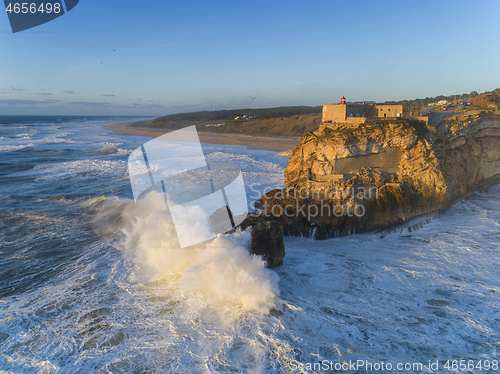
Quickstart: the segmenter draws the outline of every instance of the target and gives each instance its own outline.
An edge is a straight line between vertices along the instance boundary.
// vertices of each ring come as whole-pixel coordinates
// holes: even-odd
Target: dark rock
[[[262,216],[257,216],[250,213],[238,227],[243,230],[251,227],[251,241],[249,251],[252,254],[261,256],[266,263],[267,267],[272,268],[278,266],[282,261],[285,255],[285,249],[283,241],[284,230],[283,226],[280,222],[273,220],[267,220]],[[209,227],[212,232],[226,232],[228,224],[228,214],[236,224],[242,220],[243,216],[238,216],[234,217],[230,209],[224,206],[215,211],[209,218]],[[234,228],[228,232],[235,232]]]
[[[262,256],[265,262],[267,267],[272,268],[278,266],[282,261],[285,256],[285,247],[283,241],[284,232],[283,227],[280,222],[267,220],[260,216],[249,215],[240,226],[242,231],[251,226],[251,244],[249,250],[251,254]]]

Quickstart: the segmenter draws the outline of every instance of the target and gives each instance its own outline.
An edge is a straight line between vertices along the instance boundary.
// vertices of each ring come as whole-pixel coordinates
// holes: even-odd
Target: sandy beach
[[[237,145],[244,145],[250,148],[269,150],[281,152],[293,149],[299,142],[301,137],[276,136],[240,134],[220,134],[198,131],[199,138],[201,142],[214,144]],[[107,129],[119,133],[129,135],[144,136],[154,138],[168,132],[163,129],[147,127],[136,127],[132,126],[135,122],[125,122],[123,123],[111,124],[104,126]]]

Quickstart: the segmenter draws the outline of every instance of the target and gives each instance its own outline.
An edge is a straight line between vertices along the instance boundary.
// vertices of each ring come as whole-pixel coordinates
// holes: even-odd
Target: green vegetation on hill
[[[500,90],[496,90],[488,93],[482,94],[474,98],[471,102],[472,105],[466,108],[467,112],[476,111],[495,112],[500,110]]]
[[[481,95],[487,95],[495,93],[500,93],[500,88],[491,91],[487,91],[480,94],[476,91],[471,91],[470,93],[456,94],[447,96],[441,95],[433,97],[427,97],[424,99],[402,100],[400,101],[387,101],[381,104],[395,104],[412,105],[416,105],[420,104],[425,106],[431,103],[437,102],[441,100],[447,100],[448,102],[452,102],[455,100],[466,100],[475,98]]]
[[[499,106],[500,102],[500,98],[499,95],[494,94],[496,95],[491,95],[488,97],[488,101],[492,103],[496,106]]]
[[[317,114],[322,112],[322,106],[313,107],[299,106],[295,106],[293,107],[281,107],[258,109],[241,109],[213,111],[207,111],[173,114],[158,118],[154,122],[191,121],[214,121],[231,120],[238,116],[242,117],[244,115],[249,116],[253,116],[257,119],[273,118],[290,116],[294,115],[311,114]]]
[[[234,133],[291,136],[301,136],[309,131],[319,127],[321,120],[322,106],[316,107],[283,107],[260,109],[241,109],[217,111],[208,111],[167,115],[154,120],[147,125],[172,130],[174,130],[188,126],[196,125],[199,131],[203,131],[219,133]],[[214,126],[218,124],[224,124],[220,126]]]
[[[449,102],[456,100],[465,100],[469,98],[469,94],[471,99],[479,95],[475,90],[470,93],[466,93],[446,96],[442,95],[437,96],[433,97],[427,97],[424,99],[402,100],[400,101],[387,101],[381,104],[391,104],[414,105],[421,105],[425,106],[431,103],[437,102],[441,100],[446,100]]]

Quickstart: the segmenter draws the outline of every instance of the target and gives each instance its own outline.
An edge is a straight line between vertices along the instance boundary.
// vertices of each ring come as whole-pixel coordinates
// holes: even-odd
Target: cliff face
[[[468,117],[465,121],[455,120],[448,124],[449,131],[444,135],[444,151],[439,145],[440,137],[436,143],[441,169],[448,187],[446,198],[446,203],[451,203],[463,195],[471,192],[480,185],[496,179],[500,172],[500,116],[491,114]]]
[[[438,128],[419,122],[409,122],[403,119],[372,122],[353,127],[333,124],[325,125],[303,137],[290,158],[285,173],[285,189],[272,191],[261,198],[260,205],[264,215],[283,223],[285,234],[310,236],[320,239],[356,232],[368,231],[386,228],[417,216],[444,209],[482,185],[492,182],[500,175],[500,117],[491,113],[450,119]]]

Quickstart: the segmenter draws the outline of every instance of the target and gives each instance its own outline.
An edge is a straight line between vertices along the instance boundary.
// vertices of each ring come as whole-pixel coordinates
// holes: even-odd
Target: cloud
[[[90,102],[82,101],[79,101],[75,102],[70,102],[67,104],[80,106],[95,107],[120,107],[107,102]]]
[[[75,94],[75,92],[73,91],[62,91],[62,93],[71,94]]]
[[[116,95],[114,94],[103,94],[99,96],[108,97],[116,97]]]
[[[71,114],[75,113],[82,114],[92,114],[101,113],[113,115],[121,113],[149,114],[164,115],[180,109],[184,110],[192,108],[197,108],[202,104],[184,105],[174,105],[168,106],[157,104],[147,103],[138,103],[119,105],[108,102],[78,101],[71,101],[51,99],[46,98],[42,100],[8,99],[0,99],[0,107],[2,111],[9,110],[20,113],[41,113],[43,112],[51,114],[56,113],[62,113]]]
[[[146,105],[141,104],[137,103],[133,106],[143,109],[159,109],[166,110],[170,108],[163,105],[158,104]]]
[[[3,99],[1,100],[0,101],[0,106],[12,106],[16,107],[21,106],[45,106],[48,104],[58,104],[62,102],[59,100],[47,100],[41,101],[35,100],[31,100],[9,99]]]
[[[20,89],[12,87],[11,88],[10,86],[11,90],[16,91],[27,91],[24,89]]]
[[[168,108],[178,110],[194,109],[198,109],[206,104],[203,103],[189,104],[186,102],[175,102],[171,104],[175,104],[176,105],[172,105]]]
[[[75,102],[68,102],[67,104],[78,106],[90,107],[95,108],[100,108],[123,109],[130,109],[134,108],[134,109],[138,108],[143,109],[167,109],[169,108],[162,105],[154,104],[156,105],[144,105],[137,103],[130,105],[118,105],[107,102],[94,102],[79,101]]]
[[[46,92],[45,92],[43,93],[38,93],[38,95],[48,95],[46,96],[51,95],[53,94]]]
[[[91,108],[130,109],[158,109],[162,110],[196,108],[204,105],[203,103],[195,104],[173,105],[167,106],[159,104],[151,104],[135,103],[128,105],[119,105],[108,102],[73,101],[66,101],[53,99],[39,100],[9,99],[0,99],[0,107],[13,106],[48,106],[53,107],[53,105],[57,105],[59,107],[86,107]],[[50,93],[39,93],[39,95],[46,95]]]

